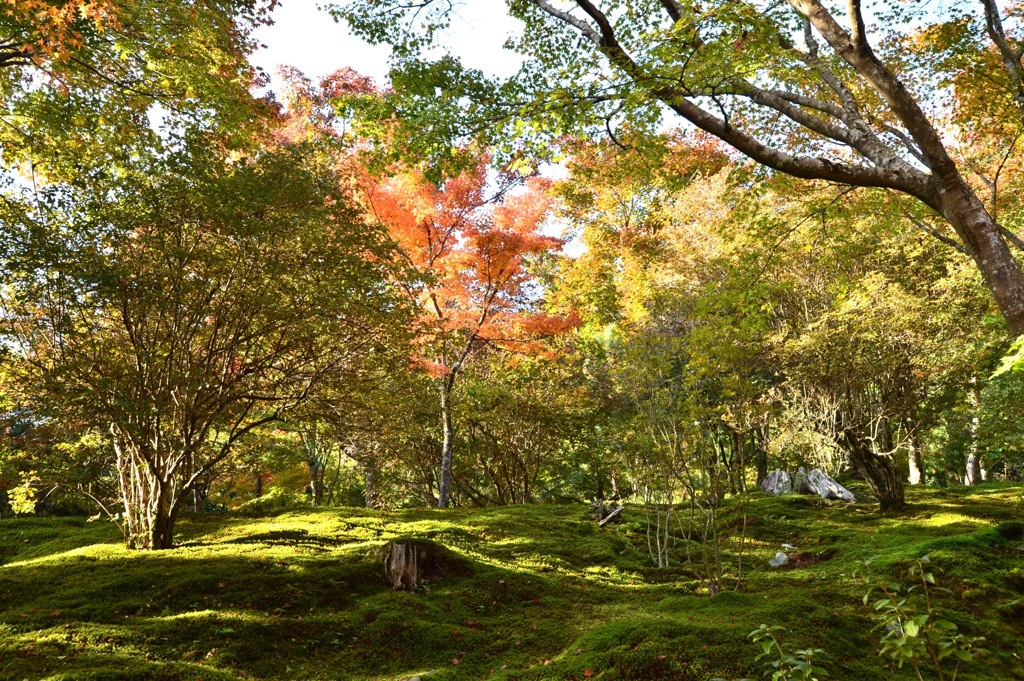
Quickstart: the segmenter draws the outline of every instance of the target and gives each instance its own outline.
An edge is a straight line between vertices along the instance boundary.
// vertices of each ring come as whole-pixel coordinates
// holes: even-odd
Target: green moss
[[[0,522],[0,679],[400,679],[429,674],[429,679],[693,679],[759,677],[763,670],[747,634],[762,623],[783,625],[786,646],[825,648],[824,666],[843,681],[913,678],[908,670],[892,672],[878,656],[874,615],[860,602],[866,588],[851,577],[855,561],[878,556],[873,564],[886,578],[899,579],[914,559],[929,552],[943,591],[935,597],[966,634],[987,636],[990,653],[961,676],[971,679],[1024,679],[1017,649],[1024,627],[1024,583],[1019,562],[1021,487],[990,484],[974,490],[913,489],[908,513],[884,516],[867,508],[794,497],[750,496],[740,589],[711,596],[687,566],[680,539],[670,569],[656,570],[648,560],[642,511],[629,507],[621,523],[598,529],[581,505],[380,512],[357,509],[272,508],[263,513],[200,515],[181,520],[178,549],[153,553],[130,553],[121,547],[116,529],[108,523],[68,519],[18,518]],[[397,592],[384,584],[379,549],[396,538],[428,541],[440,547],[448,568],[418,593]],[[794,544],[805,559],[796,569],[771,569],[766,563],[784,543]],[[729,589],[737,584],[736,543],[728,543]]]

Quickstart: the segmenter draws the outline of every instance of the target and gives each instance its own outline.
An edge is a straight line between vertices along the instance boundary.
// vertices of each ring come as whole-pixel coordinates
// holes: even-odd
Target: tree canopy
[[[508,2],[522,29],[509,44],[527,58],[515,77],[496,80],[435,50],[455,6],[354,2],[332,9],[362,35],[396,48],[390,83],[378,85],[352,65],[315,81],[291,66],[281,69],[282,92],[256,95],[262,75],[246,61],[273,4],[233,0],[155,4],[109,1],[6,3],[0,11],[0,169],[0,379],[0,513],[79,511],[97,504],[121,525],[131,548],[171,548],[181,513],[305,503],[383,508],[588,501],[602,523],[621,501],[643,507],[650,563],[664,569],[684,564],[704,591],[727,590],[741,565],[721,561],[721,547],[744,537],[731,520],[764,480],[790,472],[798,490],[834,475],[887,513],[903,512],[910,487],[1019,479],[1024,466],[1020,412],[1024,291],[1020,267],[1022,114],[1019,13],[990,3],[942,8],[850,4],[844,13],[813,2]]]
[[[1024,332],[1024,277],[1008,243],[1013,231],[997,222],[973,185],[957,144],[950,141],[957,125],[969,126],[993,110],[1015,106],[1021,67],[1015,34],[1017,17],[989,0],[966,9],[957,4],[939,12],[914,3],[897,6],[850,4],[844,16],[815,0],[793,0],[783,4],[667,2],[627,3],[578,1],[563,7],[538,0],[508,3],[508,12],[523,22],[523,31],[509,45],[528,58],[520,73],[507,82],[495,82],[447,57],[431,62],[418,57],[458,11],[449,4],[352,3],[334,8],[364,38],[393,45],[399,58],[395,109],[406,112],[420,105],[426,113],[413,118],[445,121],[430,134],[451,130],[452,107],[467,104],[458,133],[534,130],[556,135],[598,127],[654,131],[667,113],[724,141],[736,151],[770,169],[796,177],[853,186],[885,188],[913,198],[952,228],[957,244],[974,259],[1015,335]],[[980,79],[993,84],[982,111],[968,105],[967,93]],[[990,39],[1004,59],[985,59]],[[1018,113],[1009,124],[1020,128]]]

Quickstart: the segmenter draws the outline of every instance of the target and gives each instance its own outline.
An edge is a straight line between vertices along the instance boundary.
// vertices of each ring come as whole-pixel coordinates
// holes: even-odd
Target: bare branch
[[[918,172],[901,172],[886,168],[854,165],[832,161],[822,157],[797,156],[769,147],[751,135],[714,116],[684,97],[662,99],[666,105],[701,129],[720,138],[757,162],[779,171],[804,179],[820,179],[845,184],[896,189],[918,197],[924,197],[930,194],[929,178]]]
[[[675,0],[660,0],[660,3],[672,20],[674,22],[678,22],[681,18],[682,14],[681,9]]]
[[[877,166],[911,174],[917,172],[914,168],[888,148],[854,110],[854,115],[847,116],[847,128],[835,125],[790,104],[789,99],[777,96],[773,92],[758,89],[748,83],[743,84],[751,90],[746,94],[752,101],[777,111],[802,126],[823,136],[853,148]]]
[[[613,28],[606,15],[588,0],[576,0],[576,4],[589,16],[597,23],[600,30],[602,46],[608,48],[621,49],[618,42]]]
[[[938,172],[955,173],[955,165],[946,150],[938,133],[916,100],[901,81],[880,61],[863,36],[863,18],[855,38],[845,30],[818,0],[786,0],[789,4],[808,20],[834,51],[874,88],[877,93],[886,101],[893,112],[902,123],[928,160],[928,166]],[[859,16],[859,0],[851,0],[851,10]]]
[[[765,90],[768,94],[790,102],[799,106],[815,110],[828,115],[839,120],[843,120],[844,116],[844,110],[833,103],[824,101],[816,98],[801,94],[783,90]]]
[[[992,209],[991,213],[994,220],[998,221],[998,188],[1000,177],[1005,166],[1011,157],[1022,134],[1018,132],[1014,137],[1003,156],[996,170],[993,180],[990,184],[992,195]]]
[[[30,46],[20,45],[13,40],[0,43],[0,69],[8,67],[30,65],[33,52]]]
[[[602,45],[601,36],[592,26],[564,11],[557,9],[545,0],[530,0],[533,4],[546,13],[555,18],[578,29],[582,35],[598,46]]]
[[[860,117],[859,109],[854,96],[850,90],[820,58],[818,44],[814,37],[810,20],[804,17],[804,39],[808,50],[805,54],[797,50],[793,50],[801,60],[814,68],[822,80],[840,99],[846,116],[853,115]]]
[[[935,228],[919,218],[905,211],[902,215],[917,228],[944,243],[950,246],[964,255],[971,255],[965,246],[958,241],[952,238],[947,236]]]
[[[611,116],[605,117],[605,127],[611,141],[618,147],[623,150],[627,150],[632,149],[632,145],[626,145],[619,141],[611,126]]]
[[[1023,239],[999,223],[998,228],[1001,234],[1018,248],[1024,251],[1024,239]]]
[[[997,48],[1010,81],[1011,94],[1024,117],[1024,66],[1021,61],[1024,56],[1024,48],[1013,49],[1005,33],[1000,13],[995,0],[982,0],[985,12],[986,29],[990,38]]]
[[[866,35],[865,24],[861,8],[861,0],[848,0],[848,15],[852,29],[851,38],[855,47],[860,50],[870,50]]]
[[[927,159],[917,146],[912,139],[903,132],[896,128],[884,123],[881,127],[886,132],[899,139],[908,151],[912,155],[926,167],[930,167]]]
[[[876,139],[872,141],[872,132],[865,126],[851,134],[793,106],[790,98],[781,98],[743,82],[743,96],[755,96],[775,104],[778,110],[793,120],[831,139],[853,146],[875,163],[875,167],[847,164],[820,157],[796,156],[768,146],[749,134],[733,126],[725,115],[720,119],[687,99],[693,96],[712,96],[723,93],[686,91],[670,88],[655,90],[652,94],[681,116],[703,130],[717,136],[754,160],[769,167],[803,179],[821,179],[843,184],[891,188],[922,198],[932,195],[929,178],[893,155]],[[606,16],[588,0],[577,0],[577,5],[582,8],[600,29],[600,34],[589,24],[553,8],[544,0],[531,0],[537,6],[549,14],[581,31],[598,46],[608,59],[636,82],[651,81],[650,77],[617,41],[614,30]],[[742,94],[734,88],[724,94]]]

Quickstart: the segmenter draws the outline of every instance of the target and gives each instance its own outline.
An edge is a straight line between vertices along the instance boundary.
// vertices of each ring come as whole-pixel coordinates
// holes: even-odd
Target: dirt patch
[[[834,551],[819,552],[821,553],[799,552],[789,554],[789,561],[785,564],[779,567],[780,570],[788,570],[797,569],[828,561],[835,555]]]

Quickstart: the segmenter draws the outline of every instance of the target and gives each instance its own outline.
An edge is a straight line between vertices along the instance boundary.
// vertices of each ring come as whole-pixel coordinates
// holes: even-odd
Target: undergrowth
[[[971,490],[911,489],[907,514],[884,516],[868,506],[831,503],[803,497],[749,497],[744,577],[740,589],[710,596],[684,567],[654,568],[647,554],[642,509],[628,507],[621,522],[598,529],[584,506],[520,506],[503,508],[374,512],[358,509],[250,509],[250,513],[194,516],[181,521],[178,549],[149,553],[128,553],[112,525],[80,519],[12,519],[0,521],[0,679],[411,679],[570,679],[707,681],[712,678],[761,678],[764,663],[754,660],[761,648],[746,636],[762,624],[785,627],[786,643],[794,649],[822,649],[831,678],[847,681],[915,678],[878,654],[877,615],[863,604],[863,586],[853,577],[856,562],[871,559],[876,574],[899,576],[924,554],[944,572],[937,605],[964,635],[983,636],[989,653],[961,671],[962,679],[1024,679],[1024,595],[1022,487],[987,485]],[[377,555],[388,541],[410,538],[436,543],[446,552],[443,574],[415,594],[388,589]],[[766,563],[786,543],[795,545],[788,565],[776,570]]]

